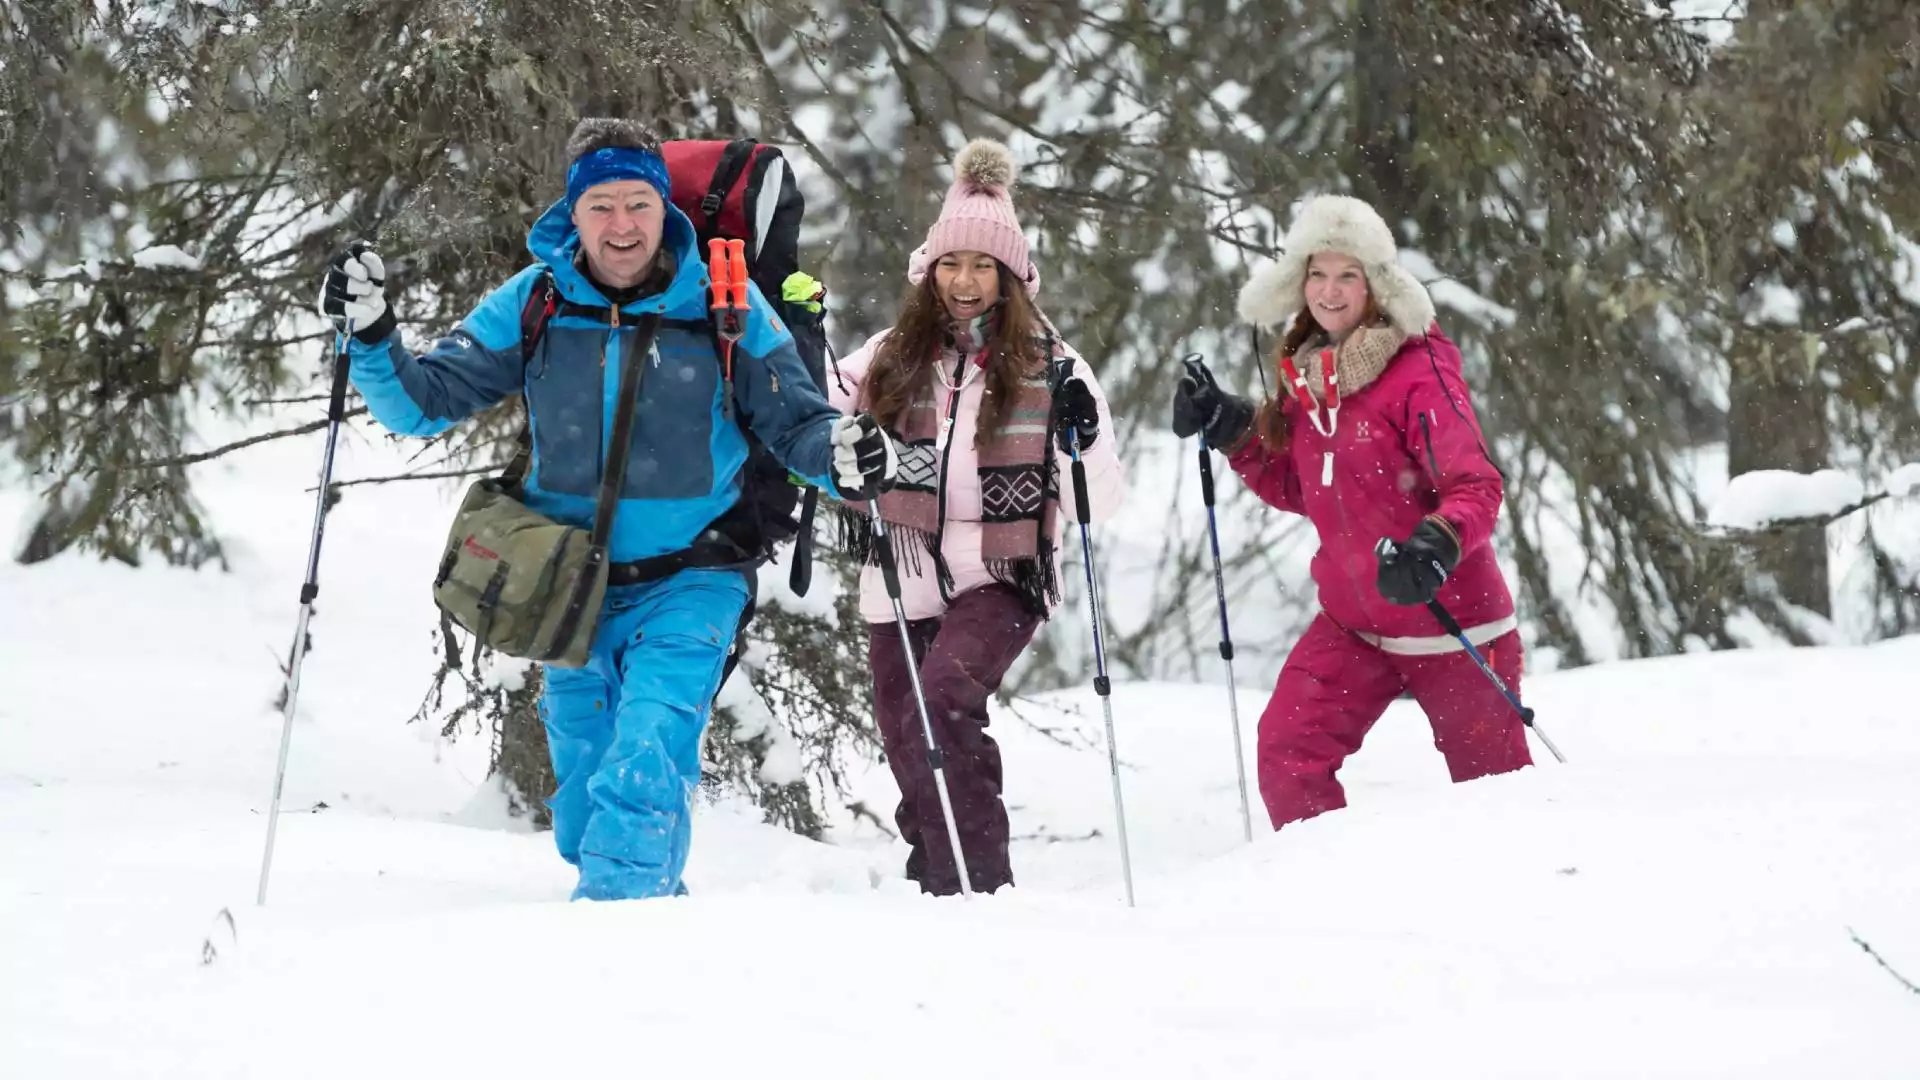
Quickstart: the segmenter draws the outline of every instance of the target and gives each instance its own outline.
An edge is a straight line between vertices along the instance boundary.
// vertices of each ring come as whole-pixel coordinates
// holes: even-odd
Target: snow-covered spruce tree
[[[0,439],[47,493],[48,508],[27,554],[40,559],[72,546],[136,561],[146,552],[195,566],[219,556],[218,530],[193,501],[193,464],[321,426],[315,397],[331,336],[310,307],[325,260],[351,237],[370,238],[384,254],[401,329],[416,346],[455,324],[481,296],[525,263],[525,229],[561,188],[561,145],[578,115],[639,115],[668,135],[754,133],[731,30],[701,4],[598,0],[550,8],[487,0],[308,0],[299,4],[0,1],[0,99],[14,105],[0,124],[0,218],[9,224],[0,247],[8,287],[0,292]],[[546,756],[531,706],[539,684],[516,680],[503,659],[458,651],[453,637],[421,718],[495,738],[495,763],[535,807]],[[426,445],[410,475],[443,476],[496,469],[520,420],[512,401]],[[802,738],[840,738],[848,710],[809,712],[807,702],[843,700],[849,674],[805,667],[822,681],[781,714]],[[754,742],[709,741],[722,776],[755,776]],[[769,797],[789,822],[817,820],[817,786]],[[218,441],[209,430],[245,427],[246,440]],[[778,639],[761,667],[784,672]]]

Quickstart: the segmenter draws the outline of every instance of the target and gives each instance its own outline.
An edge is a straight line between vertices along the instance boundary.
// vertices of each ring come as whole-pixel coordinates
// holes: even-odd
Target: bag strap
[[[719,218],[727,196],[738,181],[750,162],[757,144],[754,139],[739,138],[730,140],[722,152],[706,194],[699,203],[706,220],[699,230],[699,239],[703,243],[717,234]]]
[[[661,319],[657,313],[647,313],[641,317],[637,326],[638,333],[622,367],[619,391],[612,431],[609,464],[603,471],[590,538],[591,547],[604,555],[623,486],[637,400],[644,383],[647,356],[652,350]]]
[[[547,324],[556,312],[558,305],[558,293],[551,272],[543,269],[532,285],[520,315],[520,343],[523,365],[531,362]]]
[[[523,368],[522,377],[524,387],[525,371],[536,353],[546,327],[558,308],[558,292],[550,271],[544,269],[532,284],[520,315],[520,347]],[[522,487],[531,465],[531,438],[530,407],[523,398],[521,423],[515,437],[515,451],[498,477],[501,482],[515,489]]]

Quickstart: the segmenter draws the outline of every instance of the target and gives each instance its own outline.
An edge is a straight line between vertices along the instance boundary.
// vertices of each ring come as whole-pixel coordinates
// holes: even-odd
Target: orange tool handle
[[[714,238],[709,241],[709,254],[708,265],[712,295],[711,309],[720,309],[727,307],[727,296],[730,279],[728,274],[729,268],[726,253],[726,240],[722,238]]]
[[[729,285],[732,292],[732,306],[744,312],[749,306],[748,286],[749,282],[744,251],[744,239],[733,238],[726,241],[729,266]]]

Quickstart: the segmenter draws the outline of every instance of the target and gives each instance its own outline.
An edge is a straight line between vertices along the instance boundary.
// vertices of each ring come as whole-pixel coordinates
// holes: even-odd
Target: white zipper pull
[[[1323,487],[1330,486],[1333,478],[1333,453],[1330,449],[1323,453],[1323,465],[1320,481]]]

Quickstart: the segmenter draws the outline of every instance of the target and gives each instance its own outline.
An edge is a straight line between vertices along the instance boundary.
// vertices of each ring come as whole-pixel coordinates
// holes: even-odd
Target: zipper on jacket
[[[1442,477],[1432,450],[1432,444],[1433,438],[1427,412],[1423,411],[1418,414],[1425,439],[1425,447],[1429,462],[1430,478],[1436,489],[1441,486]]]
[[[947,482],[952,446],[956,437],[953,430],[962,393],[957,389],[950,394],[946,420],[946,438],[942,449],[937,481],[938,511],[934,541],[934,557],[937,567],[943,559],[944,526],[947,518]],[[964,377],[967,358],[965,350],[958,351],[954,383],[959,384]],[[942,575],[936,572],[935,579],[943,602],[951,602],[953,598]]]

